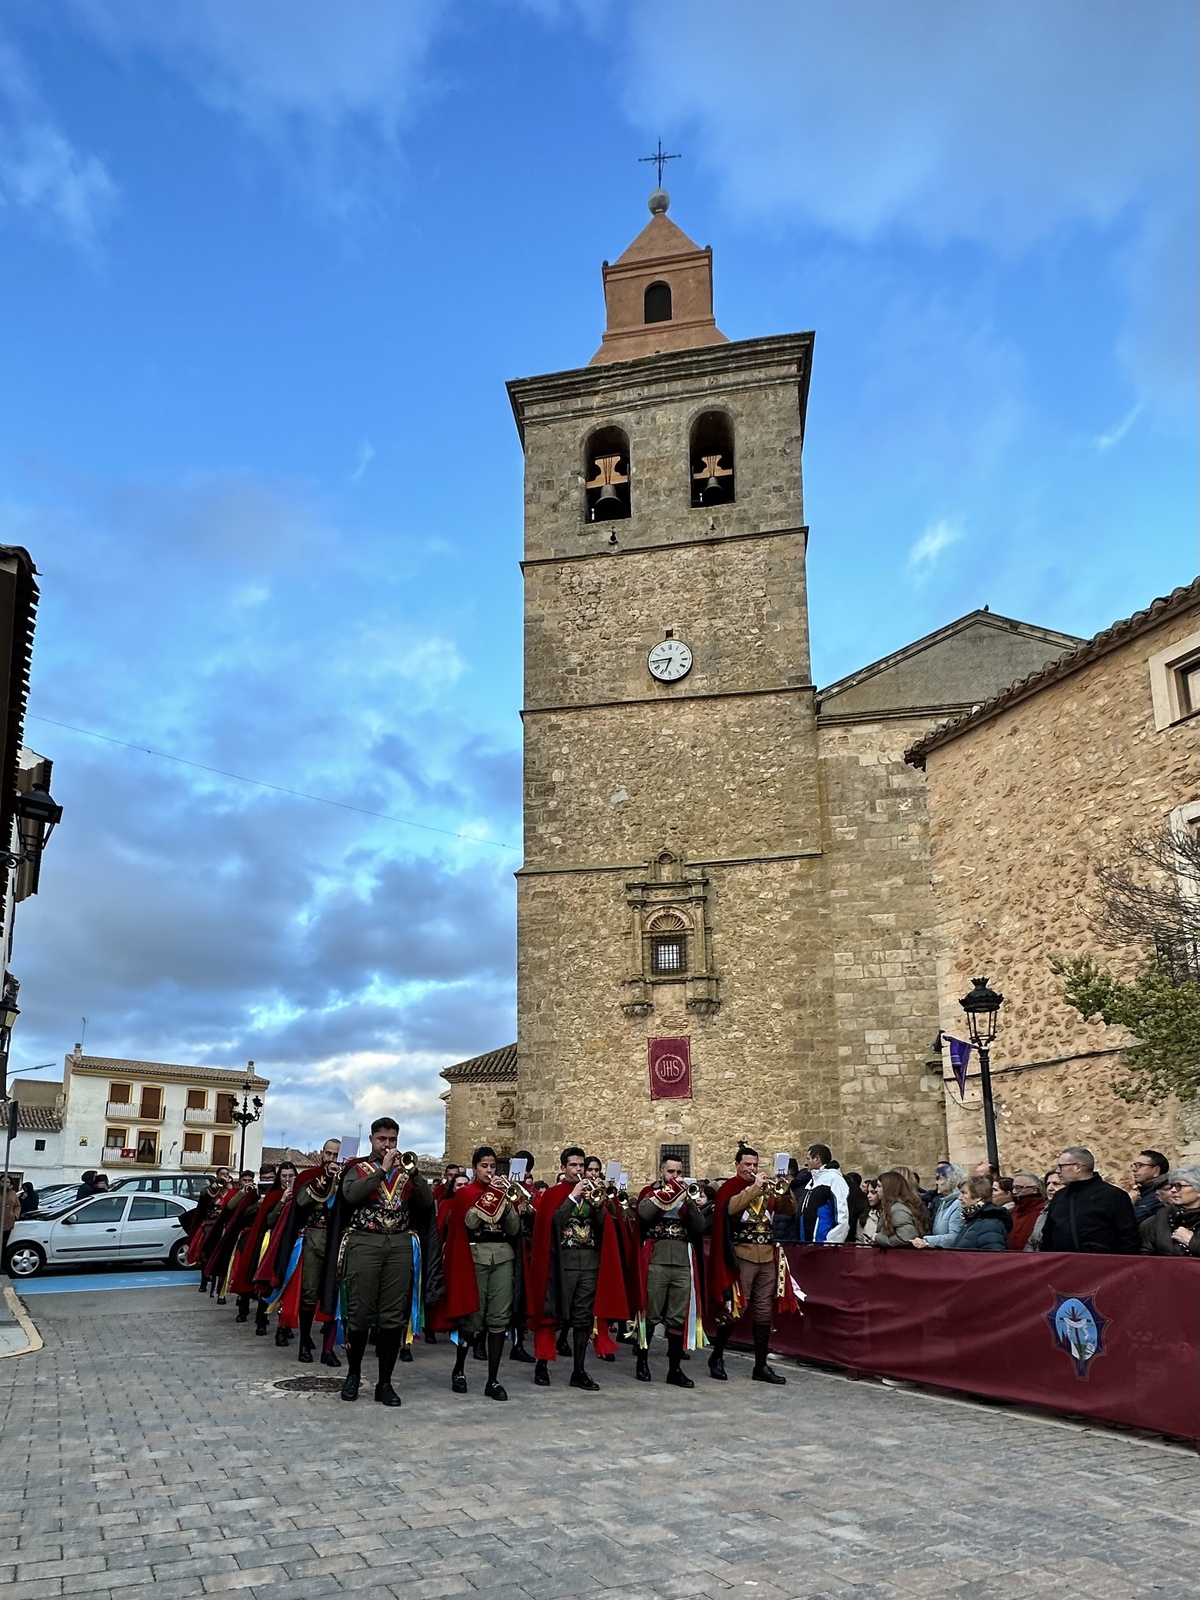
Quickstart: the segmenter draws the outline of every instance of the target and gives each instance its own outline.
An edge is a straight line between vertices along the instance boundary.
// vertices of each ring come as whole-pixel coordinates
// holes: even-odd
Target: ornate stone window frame
[[[713,1015],[719,1007],[719,977],[712,964],[712,937],[708,914],[708,879],[701,870],[688,868],[682,856],[666,848],[648,863],[645,878],[626,882],[626,898],[630,911],[630,959],[628,975],[623,985],[622,1011],[629,1017],[647,1016],[653,1011],[655,989],[662,984],[684,984],[686,1010],[697,1016]],[[667,936],[684,939],[684,959],[680,971],[655,971],[654,939]]]

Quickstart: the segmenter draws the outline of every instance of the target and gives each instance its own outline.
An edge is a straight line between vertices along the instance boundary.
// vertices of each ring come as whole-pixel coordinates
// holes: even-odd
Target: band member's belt
[[[363,1233],[389,1234],[399,1232],[408,1231],[410,1226],[407,1210],[402,1206],[381,1207],[363,1207],[354,1212],[348,1224],[349,1231]]]

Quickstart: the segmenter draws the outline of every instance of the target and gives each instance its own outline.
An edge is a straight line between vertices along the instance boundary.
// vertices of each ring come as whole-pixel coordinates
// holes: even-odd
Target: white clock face
[[[692,667],[692,652],[687,644],[678,639],[666,639],[654,646],[648,657],[648,667],[651,674],[661,682],[677,681],[686,675]]]

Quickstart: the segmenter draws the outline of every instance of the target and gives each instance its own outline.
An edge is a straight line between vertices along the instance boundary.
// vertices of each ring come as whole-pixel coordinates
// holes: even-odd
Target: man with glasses
[[[1094,1156],[1086,1147],[1069,1147],[1063,1151],[1055,1166],[1064,1187],[1050,1201],[1039,1247],[1044,1252],[1136,1254],[1141,1251],[1141,1242],[1132,1202],[1125,1192],[1106,1182],[1095,1172]]]
[[[1151,1149],[1141,1151],[1131,1162],[1132,1175],[1137,1193],[1134,1203],[1135,1213],[1139,1226],[1163,1206],[1164,1197],[1161,1192],[1165,1187],[1170,1166],[1169,1160],[1162,1152]]]
[[[1170,1172],[1162,1186],[1163,1204],[1141,1224],[1141,1251],[1146,1254],[1200,1257],[1200,1165],[1188,1165]]]

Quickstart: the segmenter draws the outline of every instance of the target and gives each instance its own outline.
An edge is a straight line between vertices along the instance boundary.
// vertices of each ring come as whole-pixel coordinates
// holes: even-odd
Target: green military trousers
[[[514,1250],[511,1244],[498,1240],[470,1244],[478,1289],[479,1309],[460,1322],[460,1331],[472,1340],[485,1328],[492,1333],[507,1330],[512,1320],[514,1285]]]
[[[306,1230],[301,1257],[301,1308],[307,1311],[315,1308],[319,1300],[325,1267],[327,1234],[325,1228]]]
[[[346,1235],[341,1279],[346,1299],[346,1326],[351,1331],[362,1331],[373,1327],[379,1330],[406,1328],[410,1317],[413,1276],[413,1237],[410,1232],[374,1233],[352,1231]]]

